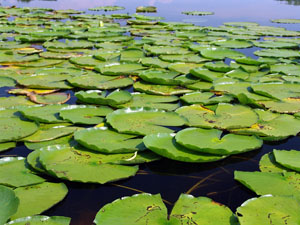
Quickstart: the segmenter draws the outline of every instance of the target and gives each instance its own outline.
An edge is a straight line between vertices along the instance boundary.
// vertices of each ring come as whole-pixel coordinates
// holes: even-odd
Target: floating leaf
[[[99,107],[80,105],[73,105],[62,108],[59,114],[60,117],[67,121],[71,122],[75,124],[98,124],[103,122],[104,121],[104,117],[109,113],[113,112],[114,111],[110,108],[105,106]]]
[[[178,72],[184,74],[188,74],[192,69],[203,65],[199,64],[193,63],[186,63],[179,62],[175,63],[169,64],[168,69],[172,71]]]
[[[93,90],[90,90],[86,91],[80,91],[75,93],[75,96],[82,102],[93,104],[104,105],[110,105],[114,106],[128,102],[132,99],[132,95],[127,91],[121,90],[116,90],[110,93],[107,91]]]
[[[116,62],[117,63],[113,63],[107,64],[103,66],[102,65],[95,68],[95,70],[101,73],[101,74],[113,76],[133,75],[137,75],[140,72],[146,68],[141,65],[142,64],[132,63],[126,63],[121,64]]]
[[[38,104],[62,104],[67,102],[70,98],[71,97],[70,94],[66,93],[54,93],[52,94],[42,95],[34,94],[30,94],[29,96],[30,100]]]
[[[17,140],[30,135],[34,133],[38,130],[38,126],[35,122],[25,121],[18,118],[0,118],[0,142],[5,142]]]
[[[144,193],[142,194],[134,195],[130,197],[123,198],[106,205],[98,212],[94,221],[95,224],[109,224],[113,225],[118,224],[129,225],[134,224],[141,225],[147,223],[152,225],[171,224],[181,224],[188,223],[191,221],[196,224],[206,224],[210,223],[213,225],[217,224],[220,225],[236,225],[236,219],[230,209],[218,203],[213,202],[211,199],[204,197],[199,197],[197,198],[190,195],[181,194],[169,216],[167,214],[167,209],[163,203],[160,194],[154,195]]]
[[[299,90],[300,84],[277,83],[276,83],[263,83],[259,84],[255,84],[251,85],[251,87],[255,93],[268,97],[273,98],[279,100],[286,98],[300,98],[300,92]]]
[[[190,72],[195,76],[201,78],[201,79],[206,81],[211,82],[224,76],[224,73],[221,72],[211,71],[205,68],[199,67],[195,67],[197,68],[193,68]]]
[[[4,186],[0,185],[0,224],[4,224],[10,217],[16,213],[19,204],[19,200],[16,196],[13,190]]]
[[[214,45],[216,45],[221,47],[230,48],[249,48],[253,46],[252,42],[244,40],[221,40],[217,41],[211,43]]]
[[[45,216],[41,216],[37,215],[39,216],[32,216],[21,218],[11,221],[4,225],[22,225],[26,224],[35,225],[42,225],[40,224],[47,225],[69,225],[71,220],[72,219],[68,217],[56,216],[51,217]]]
[[[299,213],[300,206],[300,202],[294,198],[281,196],[275,196],[268,195],[257,198],[250,199],[245,202],[237,209],[237,213],[239,221],[241,225],[264,224],[295,224],[299,223],[300,219]]]
[[[89,183],[99,183],[101,184],[127,178],[134,175],[138,170],[138,166],[128,166],[107,164],[114,161],[108,159],[108,163],[105,162],[106,155],[99,154],[66,146],[61,146],[57,145],[59,146],[54,146],[43,149],[40,153],[39,159],[43,166],[47,171],[47,172],[56,177],[66,180],[78,182]]]
[[[136,8],[136,12],[149,12],[154,13],[152,12],[157,12],[157,8],[154,6],[140,6]]]
[[[191,15],[202,16],[209,15],[213,15],[214,13],[213,12],[203,11],[186,11],[182,12],[182,14]]]
[[[43,183],[24,187],[20,187],[14,190],[17,197],[19,198],[20,202],[17,212],[10,218],[13,220],[18,218],[30,216],[39,214],[45,211],[58,203],[64,199],[68,192],[67,186],[63,183],[53,183],[45,182]]]
[[[274,19],[276,20],[271,20],[271,22],[276,23],[280,23],[293,24],[300,23],[300,19]]]
[[[263,57],[269,57],[282,58],[299,57],[300,57],[300,52],[295,50],[277,49],[262,49],[264,50],[259,50],[254,52],[255,55]]]
[[[170,133],[173,131],[165,126],[182,126],[187,122],[185,118],[173,112],[168,112],[161,110],[148,108],[138,107],[134,107],[132,108],[120,109],[113,112],[107,115],[106,120],[113,128],[122,133],[134,134],[145,135],[155,133]],[[123,122],[126,121],[126,123]]]
[[[148,71],[144,71],[139,74],[139,77],[143,79],[144,81],[156,84],[167,85],[178,85],[181,83],[180,80],[175,79],[180,75],[180,73],[172,71],[151,70],[146,70]]]
[[[149,84],[145,82],[135,82],[133,86],[135,90],[149,94],[164,95],[178,95],[192,92],[192,90],[186,88],[181,86],[167,85],[163,85]]]
[[[4,143],[0,143],[0,152],[5,151],[12,148],[16,147],[16,142],[6,142]]]
[[[209,63],[205,63],[204,66],[210,70],[218,72],[228,72],[232,70],[232,68],[223,62],[215,62],[217,63],[207,62]]]
[[[259,167],[261,172],[268,172],[277,173],[287,171],[288,169],[282,166],[276,162],[273,152],[271,152],[262,156],[259,162]]]
[[[137,135],[122,134],[115,131],[106,127],[102,127],[98,128],[91,128],[83,130],[76,132],[74,137],[76,141],[86,148],[105,153],[128,153],[132,152],[145,150],[145,147],[141,138],[138,138]]]
[[[217,161],[222,159],[225,157],[214,155],[206,154],[188,149],[176,143],[175,138],[175,134],[163,133],[159,133],[157,134],[153,134],[145,136],[143,140],[147,148],[161,156],[174,160],[186,162],[190,162],[199,163]]]
[[[148,58],[143,58],[141,59],[141,63],[145,66],[156,68],[167,68],[170,63],[163,61],[157,58],[150,58],[146,57]]]
[[[216,129],[212,129],[208,130],[200,128],[188,128],[183,130],[182,130],[177,133],[175,138],[177,143],[189,149],[200,152],[209,154],[226,155],[237,154],[249,151],[260,148],[264,142],[258,138],[254,136],[246,136],[231,134],[227,134],[222,137],[222,131]]]
[[[255,112],[250,108],[245,106],[239,105],[233,105],[224,103],[220,103],[216,108],[215,111],[206,108],[200,105],[184,106],[176,110],[177,113],[187,118],[190,126],[194,126],[206,128],[212,128],[229,129],[245,127],[250,127],[258,121],[258,118]]]
[[[229,95],[216,95],[215,93],[211,92],[194,92],[192,93],[188,93],[179,98],[181,99],[181,100],[189,104],[198,104],[209,105],[221,103],[228,103],[232,101],[233,101],[233,97],[232,97]]]
[[[274,149],[273,153],[276,161],[278,163],[286,168],[299,172],[300,172],[300,163],[299,165],[300,152],[296,150],[292,150],[288,151],[284,150],[278,150]]]
[[[241,57],[245,57],[245,55],[243,53],[229,49],[230,48],[207,48],[200,51],[202,56],[209,59],[221,59],[230,58]]]
[[[280,42],[268,41],[258,42],[260,41],[256,41],[252,43],[257,47],[266,48],[273,48],[277,49],[286,48],[297,48],[298,46],[299,45],[295,43],[285,42]]]
[[[124,7],[118,6],[99,6],[101,7],[89,8],[90,11],[114,11],[126,9]]]
[[[44,179],[34,174],[33,173],[32,171],[28,169],[28,165],[25,163],[25,159],[22,157],[5,157],[0,159],[0,183],[4,185],[15,187],[26,186],[28,185],[41,183],[45,181]]]
[[[58,123],[63,122],[63,119],[60,118],[59,115],[60,110],[66,106],[68,105],[44,105],[46,106],[36,105],[38,106],[29,107],[25,109],[21,109],[20,112],[27,118],[36,121],[46,123]]]
[[[208,61],[207,59],[194,54],[187,54],[183,55],[179,54],[175,54],[173,55],[160,55],[159,58],[165,61],[170,62],[178,62],[195,63],[199,63],[203,62]]]

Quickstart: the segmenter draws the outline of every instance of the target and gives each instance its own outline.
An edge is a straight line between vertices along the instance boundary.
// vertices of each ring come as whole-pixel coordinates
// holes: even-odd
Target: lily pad
[[[177,143],[187,148],[192,150],[197,151],[208,154],[224,155],[228,155],[237,154],[257,149],[261,147],[263,143],[262,140],[254,136],[247,136],[231,134],[227,134],[222,137],[222,131],[215,129],[210,129],[208,130],[200,128],[188,128],[178,132],[175,137]]]
[[[190,126],[193,126],[206,128],[210,128],[229,129],[245,127],[250,127],[258,121],[258,117],[254,111],[250,108],[242,105],[235,105],[223,103],[220,103],[214,111],[199,105],[184,106],[176,110],[177,113],[187,118]]]
[[[21,218],[11,221],[4,225],[22,225],[26,224],[35,225],[69,225],[71,220],[72,219],[68,217],[56,216],[50,217],[46,216],[42,216],[38,215],[39,216],[32,216]]]
[[[249,48],[253,46],[252,42],[244,40],[220,40],[218,41],[212,42],[213,45],[216,45],[221,47],[230,48],[240,48],[238,49],[245,48]]]
[[[143,58],[141,59],[141,63],[145,66],[153,68],[167,68],[170,63],[164,61],[157,58],[153,58],[147,57],[148,58]]]
[[[123,10],[126,8],[119,6],[99,6],[101,7],[89,8],[90,11],[112,11]]]
[[[70,98],[71,97],[70,94],[61,92],[62,93],[43,94],[45,95],[31,94],[29,95],[29,99],[35,103],[40,104],[45,104],[43,105],[50,104],[62,104],[67,102]]]
[[[144,193],[120,199],[106,205],[99,210],[94,221],[95,224],[109,224],[113,225],[117,224],[130,225],[134,223],[137,225],[148,223],[152,225],[171,224],[183,224],[192,221],[196,224],[206,224],[210,223],[213,225],[217,224],[220,225],[237,225],[236,219],[230,209],[218,203],[213,202],[211,199],[204,197],[199,197],[197,198],[190,195],[181,194],[169,216],[167,214],[167,210],[159,194],[155,195]]]
[[[173,63],[168,66],[168,69],[172,71],[178,72],[184,74],[188,74],[192,69],[203,65],[199,64],[193,63],[188,63],[176,62],[178,63]]]
[[[179,54],[175,54],[173,55],[161,55],[158,57],[162,60],[169,62],[178,62],[195,63],[199,63],[204,62],[209,60],[207,59],[194,54],[187,54],[183,55]]]
[[[68,80],[69,83],[74,86],[86,89],[110,89],[117,88],[126,87],[133,84],[133,80],[130,78],[122,76],[114,76],[94,75],[86,75],[84,76],[76,77],[69,79]]]
[[[0,143],[0,152],[5,151],[12,148],[16,147],[16,142],[3,142],[5,143]]]
[[[277,49],[286,48],[297,48],[298,46],[299,45],[295,43],[285,42],[280,42],[268,41],[258,42],[260,41],[256,41],[252,43],[257,47],[266,48],[273,48]]]
[[[145,69],[145,67],[140,64],[136,63],[123,63],[123,64],[115,62],[116,63],[105,64],[107,65],[102,66],[102,65],[95,68],[95,70],[101,73],[101,74],[113,76],[135,75],[140,74],[138,73]]]
[[[161,110],[144,107],[135,107],[122,109],[117,110],[112,113],[108,114],[106,118],[107,122],[115,129],[119,132],[123,133],[144,135],[158,133],[171,133],[172,131],[171,129],[166,127],[175,126],[183,126],[187,122],[185,118],[176,113],[172,112],[168,112]],[[126,123],[123,122],[126,121]]]
[[[278,99],[276,100],[281,100],[285,98],[300,98],[300,89],[299,91],[300,84],[276,83],[263,83],[261,84],[257,84],[251,85],[251,87],[255,93],[271,98]]]
[[[45,169],[52,175],[61,179],[78,182],[89,183],[99,183],[101,184],[127,178],[135,175],[138,170],[138,166],[134,166],[114,165],[109,163],[114,162],[108,158],[108,163],[105,163],[106,155],[91,152],[66,146],[58,146],[51,146],[44,149],[40,152],[39,159]]]
[[[189,89],[181,86],[168,85],[164,85],[150,84],[145,82],[139,81],[137,82],[135,82],[133,86],[135,90],[149,94],[164,95],[168,96],[169,95],[178,95],[191,92],[193,91]]]
[[[59,116],[65,120],[66,121],[72,122],[74,124],[98,124],[103,122],[104,121],[104,117],[109,113],[113,112],[114,111],[110,108],[105,106],[100,107],[96,107],[83,105],[73,105],[62,108],[59,114]]]
[[[211,62],[207,62],[209,63],[205,63],[204,66],[205,67],[209,69],[210,70],[218,72],[228,72],[232,70],[232,68],[223,62],[217,62],[213,63]]]
[[[20,111],[24,117],[28,118],[28,119],[44,123],[57,123],[64,122],[62,118],[59,117],[59,113],[61,109],[67,106],[68,105],[47,105],[43,106],[39,105],[31,107],[29,107],[25,109],[21,109]]]
[[[202,56],[209,59],[214,59],[219,60],[227,58],[244,57],[246,56],[243,53],[229,49],[230,48],[224,48],[214,47],[212,48],[207,48],[200,51]]]
[[[194,92],[192,93],[188,93],[179,98],[181,99],[181,100],[189,104],[198,104],[209,105],[221,103],[231,103],[229,102],[233,101],[233,97],[229,95],[216,95],[215,93],[211,92]]]
[[[20,202],[17,212],[10,218],[13,220],[18,218],[36,215],[41,213],[45,211],[58,203],[64,199],[68,192],[67,186],[63,183],[53,183],[45,182],[43,183],[24,187],[20,187],[14,190],[17,197],[19,198]]]
[[[119,108],[138,107],[147,107],[165,110],[172,111],[181,106],[179,104],[177,101],[180,99],[176,96],[168,96],[150,95],[143,93],[132,93],[132,100],[126,103],[119,105],[116,106]]]
[[[6,223],[9,218],[16,213],[19,204],[19,200],[16,196],[13,190],[4,186],[0,185],[0,224],[2,224]]]
[[[144,71],[139,74],[139,77],[143,79],[144,81],[156,84],[167,85],[178,85],[181,83],[180,81],[176,79],[180,74],[180,73],[172,71],[151,70],[150,70],[146,70],[148,71]]]
[[[224,76],[224,73],[221,72],[211,71],[205,68],[199,67],[195,67],[197,68],[193,68],[190,72],[195,76],[201,78],[201,79],[206,81],[211,82]]]
[[[183,11],[182,14],[189,15],[203,16],[207,15],[211,15],[215,14],[213,12],[203,11]]]
[[[34,133],[38,130],[38,126],[36,123],[29,121],[25,121],[18,118],[0,118],[0,143],[3,142],[18,140],[22,138],[30,135]]]
[[[300,172],[300,166],[299,161],[300,155],[300,151],[294,150],[287,151],[285,150],[277,150],[275,148],[273,152],[276,162],[283,166],[287,168],[295,171]]]
[[[153,55],[169,55],[180,54],[182,55],[191,53],[188,49],[180,47],[172,46],[147,46],[145,47],[144,47],[146,51]]]
[[[299,213],[300,206],[300,202],[294,198],[281,196],[275,196],[268,195],[257,198],[250,199],[245,202],[237,209],[237,213],[239,221],[241,225],[264,224],[295,224],[299,223],[300,219]]]
[[[29,185],[41,183],[45,181],[46,180],[34,174],[28,167],[28,166],[25,161],[25,158],[21,157],[5,157],[0,159],[0,183],[7,186],[14,187],[26,186]]]
[[[128,153],[137,151],[141,151],[146,149],[141,138],[136,135],[122,134],[115,131],[106,127],[102,127],[98,128],[91,128],[83,130],[76,132],[74,137],[76,141],[86,148],[90,149],[104,153]]]
[[[127,91],[121,90],[116,90],[110,93],[107,91],[93,90],[89,90],[87,91],[80,91],[75,93],[75,95],[78,99],[79,101],[92,104],[116,106],[128,102],[132,99],[132,95]]]
[[[290,171],[287,168],[282,166],[276,162],[273,152],[271,152],[262,156],[259,162],[259,167],[261,172],[265,172],[280,173],[286,171]]]
[[[157,12],[157,8],[154,6],[140,6],[136,8],[136,10],[137,14],[139,12],[148,12],[152,13]]]
[[[157,134],[153,134],[145,136],[143,140],[146,147],[157,154],[170,159],[178,161],[187,162],[198,163],[218,161],[226,157],[216,155],[212,155],[199,152],[188,149],[176,143],[175,136],[174,132],[173,134],[165,133],[159,133]]]
[[[264,50],[259,50],[254,52],[255,55],[262,57],[268,57],[283,58],[287,58],[300,57],[300,52],[296,50],[277,49],[276,49],[262,49]]]
[[[274,19],[276,20],[271,20],[271,22],[276,23],[280,23],[291,24],[295,24],[300,23],[300,19]]]

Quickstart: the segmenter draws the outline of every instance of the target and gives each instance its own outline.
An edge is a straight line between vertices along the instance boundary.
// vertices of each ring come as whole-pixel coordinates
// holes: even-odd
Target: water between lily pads
[[[72,225],[86,225],[91,224],[96,214],[100,208],[118,198],[144,192],[155,194],[160,192],[169,210],[182,192],[198,196],[207,196],[230,207],[233,211],[246,200],[256,195],[232,179],[234,170],[251,171],[258,170],[258,163],[262,155],[275,149],[297,149],[300,144],[300,137],[293,137],[281,142],[265,143],[261,149],[247,153],[237,155],[216,163],[197,164],[193,163],[182,163],[166,159],[142,165],[137,175],[129,179],[104,185],[90,184],[85,184],[66,182],[70,192],[63,202],[42,214],[52,216],[67,216],[72,218]],[[138,5],[155,5],[158,9],[158,13],[150,15],[164,16],[167,21],[177,21],[190,22],[202,26],[220,26],[223,22],[240,21],[258,22],[262,25],[280,26],[270,23],[269,19],[299,18],[300,8],[300,1],[270,0],[263,1],[259,0],[231,0],[227,1],[213,0],[209,1],[195,0],[133,0],[129,1],[115,0],[96,1],[92,0],[54,0],[49,1],[23,0],[5,0],[0,2],[4,6],[15,5],[21,7],[44,7],[58,9],[70,9],[84,10],[88,8],[106,5],[119,5],[127,8],[116,13],[133,13]],[[213,11],[215,15],[202,17],[181,15],[181,11],[189,11],[187,10]],[[15,155],[26,156],[30,152],[25,146],[21,145],[0,155]],[[300,25],[287,25],[281,24],[281,26],[293,30],[300,30]],[[242,51],[253,58],[254,48]],[[6,88],[0,88],[0,96],[6,96]],[[72,97],[68,103],[75,104],[76,98]]]

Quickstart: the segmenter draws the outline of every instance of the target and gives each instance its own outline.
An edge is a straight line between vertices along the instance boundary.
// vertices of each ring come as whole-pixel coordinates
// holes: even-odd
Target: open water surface
[[[258,170],[258,163],[262,155],[275,149],[298,149],[300,145],[300,137],[294,137],[281,142],[265,143],[261,149],[247,153],[229,157],[228,159],[216,163],[196,164],[182,163],[165,159],[155,162],[141,165],[139,173],[134,177],[121,181],[104,185],[72,183],[66,182],[69,192],[65,200],[43,214],[51,216],[67,216],[72,218],[72,225],[90,225],[99,209],[106,204],[118,198],[144,192],[155,194],[159,192],[170,210],[181,193],[187,193],[197,196],[207,196],[230,207],[234,211],[246,200],[256,196],[233,179],[233,170],[252,171]],[[134,13],[137,6],[144,5],[155,5],[158,9],[158,13],[152,15],[165,17],[167,21],[191,22],[201,26],[220,26],[223,22],[242,21],[257,22],[262,25],[282,26],[291,30],[300,30],[300,25],[288,25],[271,23],[269,19],[300,18],[300,0],[213,0],[208,1],[200,0],[85,0],[49,0],[45,1],[39,0],[0,0],[1,6],[36,7],[44,7],[58,9],[68,9],[87,10],[88,8],[107,5],[125,6],[126,10],[106,13]],[[11,150],[4,152],[0,156],[13,155],[27,156],[30,151],[25,146],[21,145]],[[211,11],[216,15],[202,17],[182,15],[181,12],[190,10]],[[7,88],[0,88],[0,97],[5,96]],[[253,56],[254,48],[245,50],[249,56]],[[75,96],[70,103],[75,103]],[[97,13],[101,14],[104,12],[91,12],[87,13]]]

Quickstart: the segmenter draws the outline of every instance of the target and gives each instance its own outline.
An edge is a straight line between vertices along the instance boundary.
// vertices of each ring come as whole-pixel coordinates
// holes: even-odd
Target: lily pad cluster
[[[37,216],[62,200],[67,195],[67,188],[64,183],[54,183],[47,180],[102,184],[132,177],[139,171],[138,165],[166,158],[173,160],[192,163],[203,163],[221,160],[232,155],[259,149],[265,141],[278,141],[297,135],[300,131],[300,105],[299,40],[300,32],[248,22],[229,22],[219,27],[201,27],[189,23],[167,22],[161,17],[133,14],[90,15],[80,11],[31,8],[1,8],[0,34],[8,39],[0,42],[0,75],[1,87],[7,88],[9,97],[0,97],[0,152],[13,148],[18,144],[23,144],[32,151],[27,158],[13,157],[0,158],[0,201],[6,204],[4,212],[0,207],[0,223],[19,224],[32,224],[47,221],[51,224],[68,224],[70,218]],[[236,172],[236,179],[244,183],[260,195],[270,194],[275,195],[261,197],[241,206],[238,210],[239,224],[249,224],[246,218],[256,214],[255,205],[266,204],[277,210],[277,202],[291,206],[287,210],[299,210],[298,189],[288,180],[298,180],[300,167],[298,161],[298,151],[284,152],[273,151],[274,159],[265,157],[260,164],[280,173],[260,172]],[[128,224],[137,221],[158,224],[160,220],[170,224],[191,223],[201,223],[212,218],[202,216],[200,212],[212,207],[212,215],[220,214],[220,222],[214,216],[215,224],[237,224],[236,218],[228,208],[216,205],[209,199],[182,195],[169,217],[159,196],[140,195],[131,198],[138,202],[131,207],[138,207],[148,201],[150,205],[135,215],[128,217]],[[112,218],[120,217],[120,213],[130,209],[131,197],[105,206],[95,219],[96,224],[114,224]],[[259,58],[247,57],[240,49],[254,47],[261,48],[253,53]],[[89,10],[123,10],[123,7],[107,6]],[[155,7],[138,7],[137,12],[154,11]],[[204,208],[190,207],[190,201],[200,202]],[[196,11],[184,13],[188,15],[205,15],[209,13]],[[274,193],[268,185],[255,184],[259,181],[273,183]],[[285,192],[275,189],[279,180]],[[117,22],[121,19],[127,23],[124,27]],[[297,200],[284,196],[293,194]],[[258,215],[264,217],[267,210]],[[296,215],[293,221],[299,221]],[[188,209],[184,212],[185,203]]]

